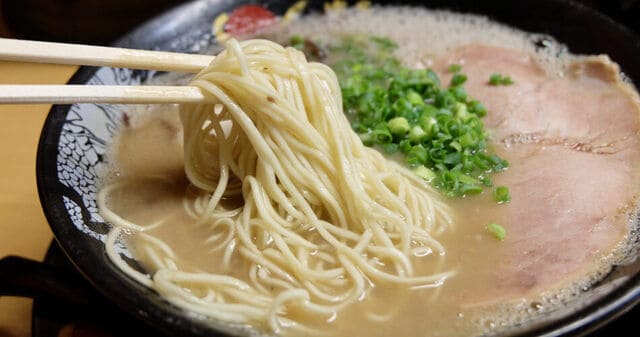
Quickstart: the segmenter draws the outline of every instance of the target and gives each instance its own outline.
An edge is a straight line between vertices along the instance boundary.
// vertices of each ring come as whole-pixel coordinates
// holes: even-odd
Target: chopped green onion
[[[410,165],[415,166],[425,163],[428,159],[428,153],[426,149],[421,145],[419,144],[420,145],[415,145],[411,147],[407,154],[407,161]]]
[[[413,172],[421,178],[428,182],[431,182],[436,176],[436,174],[431,170],[423,165],[421,165],[414,168]]]
[[[479,101],[475,100],[471,100],[467,105],[470,112],[475,113],[478,117],[482,117],[486,116],[487,111],[485,107]]]
[[[409,152],[412,146],[410,141],[407,139],[401,140],[399,144],[398,142],[399,149],[402,153],[406,153],[405,154]]]
[[[360,133],[358,134],[362,142],[365,146],[371,146],[375,145],[375,141],[372,134],[370,133]]]
[[[459,142],[455,141],[453,141],[449,143],[449,146],[453,148],[458,152],[460,152],[462,151],[462,147]],[[450,157],[453,155],[458,156],[456,153],[449,153],[446,158],[449,158]],[[454,161],[450,160],[449,163],[454,163],[458,161]],[[445,158],[445,162],[447,162],[447,161]]]
[[[491,223],[486,226],[487,231],[493,236],[500,241],[504,241],[506,237],[506,232],[505,228],[498,224],[494,223]]]
[[[508,76],[503,76],[501,83],[503,85],[510,85],[514,83],[512,79]]]
[[[500,74],[494,73],[492,75],[491,73],[489,80],[489,84],[492,85],[496,86],[500,84],[502,78]]]
[[[411,128],[407,119],[403,117],[395,117],[387,122],[389,130],[390,130],[392,134],[398,136],[402,136],[406,134]]]
[[[467,78],[467,76],[463,74],[459,73],[455,73],[457,74],[454,74],[451,80],[451,86],[457,86],[461,85],[466,82]]]
[[[462,184],[460,188],[460,193],[462,193],[462,195],[470,195],[479,194],[482,192],[482,188],[480,185],[468,184]]]
[[[433,133],[436,125],[437,123],[436,119],[430,114],[429,114],[424,113],[421,117],[419,125],[420,125],[425,132]]]
[[[462,66],[458,64],[450,64],[448,68],[448,72],[452,73],[456,73],[462,70]]]
[[[493,196],[495,201],[500,204],[509,202],[511,200],[510,193],[508,188],[504,186],[499,186],[495,188],[493,192]]]
[[[371,132],[372,135],[375,142],[379,144],[383,144],[386,143],[391,142],[393,138],[391,133],[386,123],[379,123]]]
[[[479,184],[479,181],[476,179],[472,177],[462,174],[461,174],[459,178],[460,182],[471,185],[475,185]]]
[[[468,148],[474,144],[475,144],[477,140],[476,139],[472,133],[464,133],[459,139],[459,144],[464,148]]]
[[[411,129],[409,133],[409,141],[415,144],[421,143],[428,135],[419,125],[417,125],[412,128]]]
[[[383,151],[388,154],[393,154],[399,151],[399,145],[395,143],[387,143],[382,145]]]
[[[304,44],[305,40],[302,36],[298,35],[292,35],[289,40],[289,46],[299,50],[303,50],[304,48]]]
[[[466,102],[468,95],[466,91],[462,85],[456,85],[458,86],[451,87],[450,90],[449,90],[458,101]]]
[[[377,44],[384,49],[392,49],[397,48],[397,44],[392,40],[388,38],[384,37],[372,36],[371,41]]]
[[[469,116],[467,106],[466,104],[459,102],[457,102],[454,107],[454,111],[457,118],[464,120]]]
[[[514,83],[512,79],[508,76],[499,74],[497,73],[493,73],[492,75],[491,73],[489,80],[489,84],[494,86],[501,85],[510,85]]]
[[[508,163],[494,153],[488,145],[489,132],[483,128],[482,118],[487,115],[487,109],[478,101],[469,96],[464,87],[467,78],[460,65],[450,65],[448,69],[452,74],[449,87],[442,85],[438,76],[432,69],[413,69],[405,67],[394,55],[397,45],[389,39],[362,35],[344,36],[339,42],[322,48],[331,53],[332,67],[338,76],[343,99],[343,108],[352,125],[353,130],[357,132],[365,145],[378,147],[382,152],[402,154],[406,163],[413,168],[417,175],[428,181],[446,196],[455,197],[482,193],[484,189],[493,185],[491,175],[506,168]],[[501,75],[498,79],[498,84],[505,81]],[[292,42],[300,42],[292,38]]]
[[[424,104],[424,102],[421,96],[417,92],[413,91],[409,91],[406,97],[409,102],[410,103],[414,105],[420,105]]]

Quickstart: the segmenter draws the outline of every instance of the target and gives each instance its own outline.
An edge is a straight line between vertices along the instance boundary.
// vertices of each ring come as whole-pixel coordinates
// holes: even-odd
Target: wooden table
[[[9,255],[17,255],[41,261],[53,237],[41,208],[36,187],[35,171],[36,151],[41,128],[51,105],[0,105],[0,216],[0,258]],[[76,70],[75,66],[42,65],[6,62],[0,62],[0,84],[64,84]],[[31,300],[22,298],[0,297],[0,337],[24,337],[31,336]]]

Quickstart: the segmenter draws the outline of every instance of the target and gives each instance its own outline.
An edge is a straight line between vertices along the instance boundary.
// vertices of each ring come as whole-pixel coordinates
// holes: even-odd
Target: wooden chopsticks
[[[20,40],[0,38],[0,60],[27,62],[114,67],[124,68],[196,73],[205,67],[213,60],[213,56],[95,46],[59,43]],[[125,86],[71,85],[0,85],[0,103],[46,103],[63,104],[87,102],[104,103],[186,103],[207,102],[207,96],[199,88],[187,86]]]
[[[213,101],[212,97],[204,94],[199,88],[192,86],[128,86],[106,85],[0,85],[0,104],[36,104],[40,103],[49,104],[96,103],[137,104],[172,103],[208,103]]]
[[[84,45],[33,41],[0,38],[0,59],[10,61],[79,65],[100,66],[126,68],[196,73],[206,66],[213,60],[213,56],[155,51]]]

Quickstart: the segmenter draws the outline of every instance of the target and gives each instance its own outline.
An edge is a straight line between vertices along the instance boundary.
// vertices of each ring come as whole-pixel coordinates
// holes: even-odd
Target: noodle
[[[145,249],[138,249],[149,259],[150,280],[143,282],[172,302],[191,311],[233,323],[245,323],[265,327],[276,333],[285,327],[303,328],[304,316],[319,315],[329,321],[343,307],[363,297],[372,283],[395,283],[410,287],[437,287],[452,273],[435,271],[427,276],[414,272],[415,258],[438,258],[444,254],[444,248],[433,236],[451,223],[446,207],[426,183],[411,172],[362,144],[343,113],[340,92],[334,73],[325,65],[307,62],[302,52],[266,40],[230,41],[225,51],[191,81],[219,103],[210,105],[198,104],[180,106],[180,114],[184,130],[185,173],[192,184],[202,191],[195,199],[184,198],[185,212],[193,217],[195,224],[211,226],[216,232],[207,240],[224,253],[221,263],[225,270],[246,268],[246,280],[226,275],[181,270],[169,247],[150,235],[142,234]],[[123,271],[139,280],[149,278],[129,267],[114,251],[115,237],[123,230],[143,232],[147,229],[127,221],[108,208],[108,195],[117,185],[101,189],[97,199],[103,216],[114,226],[106,247],[110,257]],[[229,207],[223,201],[242,197],[242,204]],[[244,266],[231,265],[234,259],[243,261]]]

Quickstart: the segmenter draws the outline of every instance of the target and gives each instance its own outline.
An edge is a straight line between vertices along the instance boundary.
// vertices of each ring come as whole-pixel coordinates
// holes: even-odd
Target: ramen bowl
[[[37,157],[37,181],[43,209],[57,240],[71,261],[99,292],[128,313],[164,333],[176,336],[202,336],[217,335],[246,336],[256,334],[248,328],[233,326],[184,310],[168,302],[157,293],[130,278],[112,263],[105,251],[105,243],[110,227],[98,212],[96,194],[108,168],[105,159],[108,147],[123,124],[130,107],[123,105],[74,104],[54,106],[48,116],[42,132]],[[413,4],[432,8],[484,15],[496,21],[527,31],[547,34],[566,44],[573,53],[593,54],[606,53],[621,66],[621,70],[632,79],[640,79],[640,39],[620,25],[587,8],[568,1],[499,1],[490,3],[469,1],[426,1]],[[531,322],[508,331],[510,336],[551,336],[584,334],[597,328],[627,311],[640,300],[640,263],[634,259],[638,252],[630,255],[627,262],[614,266],[613,271],[577,299]],[[116,45],[120,47],[193,53],[204,52],[217,43],[217,29],[213,23],[220,13],[229,13],[246,1],[201,0],[184,4],[150,21],[119,40]],[[83,67],[69,81],[74,84],[105,85],[138,85],[152,81],[163,73],[143,70]],[[278,15],[282,15],[293,5],[294,1],[264,1],[263,6]],[[135,266],[136,262],[126,246],[119,244],[115,247],[121,255]],[[305,11],[322,10],[323,2],[310,2]],[[397,2],[404,5],[412,2]]]

